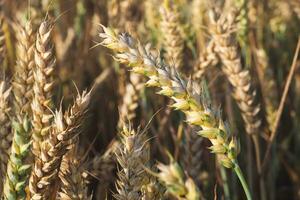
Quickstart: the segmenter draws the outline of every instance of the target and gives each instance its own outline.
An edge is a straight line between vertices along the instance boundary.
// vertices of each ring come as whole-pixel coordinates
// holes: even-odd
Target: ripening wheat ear
[[[198,188],[194,182],[191,178],[186,178],[181,168],[178,163],[171,158],[171,162],[169,165],[165,165],[161,163],[158,164],[157,167],[159,170],[158,177],[167,190],[167,192],[168,192],[178,199],[191,200],[195,200],[200,199],[200,193]]]
[[[226,167],[234,169],[241,181],[248,199],[252,198],[239,166],[237,162],[237,156],[239,152],[239,146],[235,138],[229,139],[229,130],[224,126],[224,122],[221,118],[220,111],[212,108],[207,102],[198,85],[189,80],[188,82],[181,78],[176,70],[165,63],[157,56],[151,53],[150,45],[143,47],[140,43],[136,41],[129,35],[125,33],[119,35],[118,36],[114,30],[102,26],[104,30],[104,33],[100,33],[100,36],[103,40],[101,44],[115,51],[116,52],[115,59],[121,63],[127,64],[128,66],[132,68],[132,71],[143,75],[149,78],[146,84],[149,87],[160,87],[158,94],[166,96],[173,99],[175,102],[172,107],[185,113],[189,124],[201,127],[202,129],[198,134],[210,140],[212,144],[210,148],[212,152],[218,154],[219,161]]]
[[[18,26],[17,36],[18,40],[17,53],[17,63],[15,67],[16,72],[14,76],[13,82],[14,104],[14,108],[16,120],[12,128],[14,134],[12,147],[8,164],[4,190],[4,195],[5,199],[16,199],[25,198],[25,189],[30,172],[31,163],[29,163],[28,157],[30,149],[31,126],[30,119],[31,109],[30,105],[32,97],[32,85],[33,81],[32,70],[34,63],[33,54],[34,56],[34,45],[32,28],[30,22],[28,22],[25,27]]]
[[[136,132],[130,128],[123,126],[122,132],[120,133],[122,146],[116,154],[117,160],[120,166],[120,169],[118,173],[118,179],[116,184],[117,190],[117,194],[114,195],[116,199],[121,200],[135,200],[140,199],[140,194],[142,189],[144,185],[148,184],[149,180],[149,174],[145,171],[144,166],[147,166],[150,159],[150,155],[149,144],[147,144],[145,134],[141,132]]]
[[[203,150],[202,152],[203,138],[197,136],[195,129],[190,131],[185,131],[186,144],[185,142],[182,156],[183,157],[181,157],[184,163],[184,168],[187,172],[190,177],[198,184],[199,182],[199,176],[201,172],[201,167],[203,163],[202,160],[202,156]]]
[[[53,47],[51,41],[51,37],[52,25],[47,21],[43,21],[38,29],[35,48],[36,48],[34,56],[35,64],[34,73],[33,71],[34,79],[34,84],[33,88],[34,94],[33,100],[31,105],[33,114],[33,118],[32,122],[33,128],[33,135],[32,137],[33,141],[32,152],[37,156],[40,152],[40,144],[49,133],[51,127],[52,115],[49,109],[53,108],[52,107],[52,100],[51,100],[53,93],[54,79],[53,77],[56,60],[53,53]]]
[[[65,200],[87,200],[92,198],[88,196],[87,187],[86,183],[85,183],[81,174],[82,170],[82,166],[81,166],[79,161],[76,157],[75,155],[75,151],[72,149],[63,157],[59,172],[60,184],[58,195],[58,199]]]
[[[0,156],[0,168],[1,166],[0,175],[0,192],[2,191],[4,178],[6,173],[6,168],[10,152],[11,140],[12,142],[11,125],[10,114],[11,108],[9,104],[9,99],[11,92],[11,88],[7,88],[5,81],[1,81],[0,84]]]
[[[29,186],[30,191],[31,195],[31,199],[48,199],[52,192],[55,192],[53,186],[57,178],[62,158],[68,151],[69,148],[73,145],[76,140],[75,139],[82,131],[82,126],[87,113],[91,95],[90,96],[90,92],[83,91],[82,95],[78,95],[72,107],[63,114],[61,109],[55,112],[54,117],[54,121],[49,135],[47,139],[41,143],[41,153],[35,158],[35,162],[34,167],[31,174]]]
[[[17,62],[15,68],[15,72],[13,81],[12,86],[13,84],[13,91],[15,99],[14,104],[16,115],[22,117],[26,113],[29,117],[31,114],[31,103],[33,95],[33,84],[34,80],[33,76],[34,62],[34,34],[32,28],[31,22],[27,22],[25,26],[23,27],[20,25],[17,26],[17,42],[18,40],[17,49]]]
[[[234,35],[236,28],[236,22],[235,24],[236,17],[235,13],[231,12],[227,15],[223,15],[217,19],[216,16],[217,14],[212,11],[210,13],[210,17],[212,25],[210,30],[215,44],[216,44],[216,50],[223,64],[222,70],[223,70],[234,89],[233,96],[236,100],[242,113],[242,116],[245,122],[246,130],[249,135],[258,134],[262,125],[262,120],[259,115],[261,110],[260,104],[257,102],[256,91],[252,84],[249,70],[243,69],[239,53],[238,52],[237,45],[234,41]]]
[[[169,62],[174,62],[175,69],[176,68],[181,68],[183,64],[183,58],[184,40],[182,36],[182,34],[180,30],[180,14],[177,8],[176,7],[175,3],[171,2],[171,0],[165,0],[164,2],[164,6],[161,10],[161,15],[162,19],[161,24],[161,30],[164,36],[164,46],[166,47],[166,51]]]
[[[215,51],[215,45],[213,41],[210,41],[207,46],[200,55],[198,60],[195,66],[193,77],[194,80],[196,80],[200,81],[205,73],[208,69],[209,67],[213,67],[217,65],[219,61],[219,59],[216,52]]]
[[[139,101],[139,96],[141,92],[144,88],[144,84],[142,83],[141,82],[141,77],[139,77],[135,74],[130,74],[130,82],[126,84],[126,91],[123,97],[123,101],[121,106],[120,109],[120,119],[118,123],[118,127],[122,128],[122,121],[123,119],[127,119],[129,121],[133,121],[136,116],[136,111],[138,107]]]

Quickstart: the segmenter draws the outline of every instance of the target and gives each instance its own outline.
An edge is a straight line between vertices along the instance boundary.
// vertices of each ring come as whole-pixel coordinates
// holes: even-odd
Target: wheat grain
[[[61,163],[62,157],[66,154],[68,150],[76,140],[75,139],[81,132],[82,127],[90,101],[90,92],[83,91],[82,95],[78,95],[73,105],[64,115],[61,109],[57,111],[54,116],[54,122],[55,126],[53,126],[50,133],[48,139],[42,142],[41,149],[41,153],[36,158],[33,170],[30,178],[30,182],[29,187],[31,194],[31,200],[42,199],[48,199],[51,194],[54,188],[52,186],[55,182],[57,178],[59,169]]]

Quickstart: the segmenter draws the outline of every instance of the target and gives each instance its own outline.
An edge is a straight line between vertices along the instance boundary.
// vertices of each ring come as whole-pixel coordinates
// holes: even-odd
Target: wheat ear
[[[210,11],[210,17],[212,25],[210,30],[215,44],[216,44],[216,50],[218,54],[222,61],[223,65],[222,69],[234,89],[233,96],[237,102],[242,113],[242,116],[245,122],[246,128],[247,133],[251,135],[254,134],[258,134],[262,124],[262,121],[259,115],[261,110],[260,104],[257,102],[256,95],[256,91],[252,84],[249,70],[243,69],[239,53],[238,52],[237,45],[234,41],[234,33],[236,29],[236,16],[233,11],[226,15],[222,15],[218,20],[216,17],[216,13]]]
[[[207,46],[200,55],[198,60],[195,66],[193,77],[194,80],[200,81],[203,77],[203,76],[209,67],[213,67],[217,65],[219,61],[219,59],[216,52],[215,51],[215,45],[213,41],[210,41]]]
[[[13,133],[14,133],[12,146],[9,160],[7,168],[7,174],[4,187],[4,199],[26,199],[25,188],[29,178],[31,164],[29,162],[28,156],[30,151],[31,123],[30,124],[31,109],[30,105],[32,97],[32,86],[33,80],[32,69],[34,65],[34,45],[32,28],[29,21],[24,27],[18,26],[18,42],[17,51],[17,63],[15,67],[15,73],[12,85],[13,85],[14,101],[14,108],[16,119],[13,125]]]
[[[42,199],[48,199],[53,191],[52,183],[53,185],[57,178],[62,158],[67,152],[69,148],[73,145],[76,140],[74,139],[82,132],[82,125],[85,118],[90,100],[90,92],[83,91],[82,95],[78,95],[72,107],[65,112],[64,116],[61,109],[55,112],[54,117],[54,123],[52,127],[48,138],[42,143],[41,148],[41,153],[36,157],[34,167],[30,179],[29,187],[31,195],[31,200]]]
[[[202,155],[203,151],[202,150],[203,138],[197,136],[197,134],[193,133],[196,130],[190,130],[193,132],[187,131],[185,131],[186,144],[184,146],[183,152],[182,159],[185,165],[184,165],[187,172],[192,179],[198,184],[199,182],[199,177],[201,170],[202,164]]]
[[[142,83],[141,82],[141,77],[136,76],[136,74],[130,74],[130,82],[126,84],[126,88],[125,89],[126,91],[123,97],[123,100],[122,104],[120,108],[120,119],[118,123],[118,127],[122,127],[123,120],[125,119],[131,122],[132,121],[133,121],[136,116],[136,111],[138,107],[139,103],[139,96],[141,92],[144,88],[144,84]]]
[[[0,142],[0,155],[1,153],[0,160],[0,168],[1,166],[0,173],[0,192],[2,193],[3,186],[3,182],[5,177],[7,164],[9,157],[11,144],[12,140],[11,127],[11,123],[10,116],[11,108],[9,104],[9,100],[11,92],[11,88],[7,88],[6,83],[5,81],[1,81],[0,84]]]
[[[83,178],[81,174],[82,170],[82,166],[80,166],[80,162],[76,158],[74,151],[71,150],[63,157],[62,162],[60,168],[59,176],[61,184],[60,185],[60,190],[58,193],[58,199],[63,200],[87,200],[91,198],[88,196],[86,183]]]
[[[195,200],[200,199],[200,196],[199,189],[191,178],[186,178],[180,165],[172,159],[171,158],[171,162],[169,165],[165,165],[161,163],[158,164],[157,167],[159,170],[158,177],[159,179],[166,188],[168,192],[178,199],[191,200]]]
[[[226,167],[234,169],[240,180],[244,189],[248,199],[251,199],[251,194],[242,174],[241,170],[237,162],[237,155],[239,152],[239,146],[235,138],[229,139],[229,132],[220,116],[220,112],[212,108],[207,104],[207,100],[201,92],[197,84],[190,81],[187,82],[179,76],[176,70],[165,63],[156,56],[150,52],[150,45],[143,47],[140,43],[136,41],[129,35],[127,33],[118,35],[114,30],[102,26],[105,33],[100,33],[100,36],[103,40],[101,44],[115,51],[116,52],[115,59],[122,63],[124,63],[131,67],[132,71],[143,75],[149,78],[149,79],[145,86],[152,87],[159,87],[161,90],[157,93],[173,99],[176,102],[171,106],[176,109],[184,112],[187,118],[187,122],[191,125],[195,125],[200,127],[203,129],[198,134],[209,139],[213,145],[210,148],[212,152],[218,154],[219,161]]]
[[[33,73],[34,77],[34,84],[33,88],[34,94],[33,100],[31,105],[33,114],[33,118],[32,122],[33,128],[33,134],[32,138],[33,140],[32,151],[37,157],[40,153],[40,144],[49,133],[52,119],[52,115],[50,110],[52,107],[52,99],[54,82],[53,77],[56,60],[53,51],[53,47],[51,43],[51,35],[52,27],[48,21],[43,21],[38,30],[36,41],[34,60],[35,60],[35,68]]]
[[[27,22],[25,26],[23,27],[19,25],[17,27],[17,39],[18,43],[17,48],[17,62],[15,68],[15,72],[13,81],[12,85],[13,87],[13,91],[15,99],[14,104],[16,115],[22,118],[22,116],[26,115],[30,116],[32,112],[31,111],[31,105],[33,94],[33,81],[34,83],[33,71],[35,63],[34,62],[34,34],[32,28],[31,22]]]
[[[119,200],[136,200],[140,199],[140,194],[143,186],[149,183],[149,175],[145,170],[145,166],[149,165],[150,155],[149,145],[146,141],[146,136],[144,132],[137,132],[129,128],[124,125],[122,130],[120,134],[122,146],[116,154],[117,160],[121,168],[118,172],[118,179],[116,184],[117,192],[114,197]]]
[[[196,84],[191,81],[187,82],[179,76],[175,69],[170,67],[156,56],[150,52],[150,46],[143,47],[140,43],[136,42],[129,34],[122,34],[118,35],[111,29],[103,27],[105,33],[100,33],[100,36],[103,40],[101,44],[117,52],[115,57],[119,62],[127,64],[133,69],[131,71],[147,76],[149,79],[145,86],[151,87],[158,86],[161,90],[157,93],[171,98],[176,102],[171,106],[175,109],[183,111],[187,117],[187,122],[192,125],[196,125],[201,127],[204,129],[198,133],[211,140],[213,145],[211,148],[213,152],[222,154],[222,161],[226,167],[233,167],[238,150],[234,144],[234,138],[231,143],[228,140],[228,130],[225,128],[223,120],[221,119],[218,111],[212,110],[202,97],[203,97],[197,84]]]
[[[166,49],[167,57],[169,61],[169,62],[174,63],[175,68],[181,68],[183,64],[183,58],[184,40],[182,36],[182,34],[179,27],[180,27],[180,14],[175,4],[169,1],[171,0],[165,0],[164,5],[161,10],[161,15],[162,19],[161,24],[161,30],[164,36],[164,41],[163,43]]]

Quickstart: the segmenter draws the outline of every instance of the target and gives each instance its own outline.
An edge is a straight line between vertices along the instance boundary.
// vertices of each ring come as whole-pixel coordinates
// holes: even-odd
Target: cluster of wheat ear
[[[300,0],[272,0],[266,1],[248,0],[89,0],[63,1],[39,0],[24,1],[10,0],[0,0],[0,200],[99,200],[106,199],[129,200],[154,200],[169,199],[188,200],[211,199],[259,199],[264,200],[299,199],[299,162],[295,158],[299,157],[300,147],[299,127],[300,115],[300,78],[299,74],[300,32]]]

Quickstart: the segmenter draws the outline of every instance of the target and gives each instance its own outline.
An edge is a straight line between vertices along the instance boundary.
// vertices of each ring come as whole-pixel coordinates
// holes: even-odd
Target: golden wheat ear
[[[120,170],[118,172],[118,179],[116,185],[117,193],[113,196],[119,200],[130,199],[134,200],[140,199],[140,196],[143,186],[149,183],[149,174],[145,171],[144,166],[148,166],[150,159],[150,152],[149,145],[146,140],[146,136],[144,132],[138,132],[134,131],[131,127],[124,125],[122,130],[120,133],[121,141],[121,145],[120,149],[116,153],[116,157],[118,162],[120,166]]]
[[[30,179],[29,187],[31,195],[31,199],[48,199],[55,190],[52,186],[56,181],[58,177],[58,174],[63,157],[75,143],[77,137],[82,131],[82,126],[84,123],[89,106],[91,96],[91,92],[84,91],[82,94],[78,94],[72,106],[63,114],[62,109],[55,112],[53,117],[54,121],[48,138],[43,142],[41,146],[41,151],[40,155],[36,158],[33,170],[32,171]]]
[[[33,142],[32,151],[35,156],[38,156],[40,153],[40,146],[42,142],[49,134],[51,128],[51,124],[53,117],[50,109],[53,109],[52,99],[54,83],[54,72],[56,61],[53,50],[53,46],[51,40],[52,25],[49,21],[45,21],[40,24],[38,30],[35,45],[35,51],[34,55],[35,67],[33,71],[34,80],[33,91],[34,92],[33,99],[31,106],[33,114],[33,118],[32,122],[33,128],[33,137],[32,135]]]
[[[157,168],[159,169],[159,173],[157,175],[160,181],[165,187],[166,188],[168,193],[169,193],[178,199],[183,198],[187,200],[191,200],[200,199],[200,193],[198,188],[194,182],[193,179],[185,177],[184,173],[182,169],[178,163],[172,158],[171,157],[171,162],[169,165],[161,164],[163,163],[158,163]]]
[[[180,29],[180,14],[176,5],[169,0],[165,0],[164,5],[161,9],[161,18],[162,16],[161,25],[161,31],[163,34],[164,38],[163,43],[166,49],[167,57],[167,58],[170,63],[174,63],[174,67],[178,69],[182,67],[183,63],[183,57],[184,41],[181,30]]]
[[[76,149],[74,144],[73,146],[67,154],[63,156],[63,158],[60,166],[59,177],[60,181],[58,195],[58,199],[67,200],[87,200],[91,198],[88,194],[87,188],[87,184],[82,176],[83,168],[80,162],[76,157]]]

